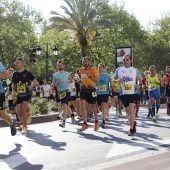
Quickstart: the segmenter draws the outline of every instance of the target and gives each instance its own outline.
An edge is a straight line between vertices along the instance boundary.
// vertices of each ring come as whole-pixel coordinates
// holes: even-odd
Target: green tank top
[[[156,83],[160,83],[160,80],[158,78],[158,74],[157,74],[153,77],[150,76],[152,75],[148,75],[147,81],[148,83],[148,90],[150,90],[159,89],[160,87],[160,85]]]
[[[11,80],[7,79],[6,82],[8,91],[9,91],[9,87],[11,83]],[[8,94],[8,100],[13,100],[12,95],[11,93],[9,96]]]

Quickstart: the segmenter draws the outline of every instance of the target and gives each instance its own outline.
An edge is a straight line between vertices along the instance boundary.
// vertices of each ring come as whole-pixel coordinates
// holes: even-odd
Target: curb
[[[31,124],[43,123],[48,122],[59,120],[60,120],[59,116],[58,115],[60,114],[56,113],[50,113],[46,115],[31,116],[32,122],[31,120]],[[9,125],[5,120],[1,119],[0,120],[0,127],[8,127]],[[13,119],[15,122],[16,119],[12,117],[12,121]]]

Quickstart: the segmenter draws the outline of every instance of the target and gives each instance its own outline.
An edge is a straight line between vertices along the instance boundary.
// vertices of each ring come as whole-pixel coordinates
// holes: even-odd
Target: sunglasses
[[[130,61],[130,59],[123,59],[123,61]]]

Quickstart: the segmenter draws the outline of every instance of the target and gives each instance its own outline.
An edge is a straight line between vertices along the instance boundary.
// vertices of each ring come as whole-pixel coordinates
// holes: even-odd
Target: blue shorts
[[[150,98],[154,98],[156,100],[160,99],[160,89],[155,89],[150,91],[148,90],[149,99]]]

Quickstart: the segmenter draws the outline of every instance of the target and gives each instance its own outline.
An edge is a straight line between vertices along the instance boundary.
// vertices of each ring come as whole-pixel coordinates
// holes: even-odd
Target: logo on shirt
[[[23,77],[26,77],[25,73],[24,75],[23,73]]]
[[[123,82],[125,85],[125,82],[133,81],[133,79],[128,76],[124,76],[123,78]]]

